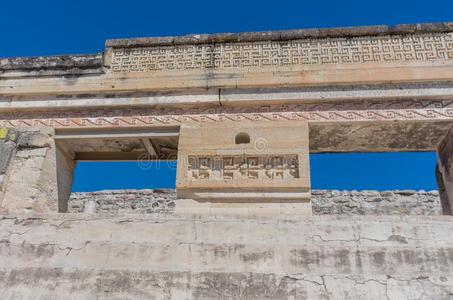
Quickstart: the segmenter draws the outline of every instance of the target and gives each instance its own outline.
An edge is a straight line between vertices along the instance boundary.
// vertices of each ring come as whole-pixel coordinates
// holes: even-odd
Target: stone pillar
[[[63,141],[57,141],[55,147],[56,145],[56,169],[57,175],[58,197],[58,212],[68,212],[68,203],[70,195],[72,185],[73,181],[73,175],[76,163],[74,159],[75,155],[68,145]]]
[[[176,212],[189,211],[214,214],[218,213],[247,214],[311,214],[309,164],[308,124],[304,122],[290,121],[268,121],[262,122],[242,121],[202,124],[184,124],[181,128],[178,148],[177,195],[178,199],[192,199],[178,202]]]
[[[450,215],[452,214],[453,200],[453,133],[453,127],[444,138],[438,147],[437,152],[437,156],[436,177],[438,185],[441,201],[443,213]]]
[[[16,141],[17,137],[15,131],[7,128],[0,128],[0,203],[2,203],[3,198],[6,187],[6,184],[8,180],[10,171],[10,163],[15,154],[16,150]]]
[[[51,128],[29,128],[16,130],[17,140],[14,146],[14,155],[10,155],[8,170],[3,187],[3,198],[1,204],[1,210],[11,213],[32,212],[50,212],[65,211],[65,206],[64,201],[69,195],[70,187],[72,183],[72,170],[73,164],[64,162],[64,157],[70,157],[69,155],[62,152],[61,148],[57,148],[54,139],[54,130]]]

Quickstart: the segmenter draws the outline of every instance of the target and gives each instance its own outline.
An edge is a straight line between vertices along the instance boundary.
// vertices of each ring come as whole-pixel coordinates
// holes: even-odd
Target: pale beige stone
[[[256,209],[263,212],[275,206],[274,213],[279,214],[281,210],[280,202],[293,201],[309,201],[310,195],[309,165],[308,156],[308,124],[304,122],[256,122],[245,121],[238,123],[232,122],[211,126],[193,126],[187,125],[181,127],[178,149],[177,193],[179,198],[186,198],[197,199],[211,202],[210,211],[226,212],[230,208],[232,213],[238,211],[237,206],[239,202],[242,207],[250,211]],[[304,206],[310,207],[308,202]]]
[[[230,35],[109,41],[101,55],[0,59],[0,126],[17,128],[24,125],[31,134],[22,136],[17,153],[0,177],[3,196],[0,211],[8,214],[0,219],[0,288],[3,299],[221,299],[449,299],[453,293],[452,258],[453,250],[451,217],[311,216],[309,152],[404,151],[438,151],[441,194],[444,204],[451,204],[453,197],[451,134],[446,135],[453,122],[451,94],[453,90],[453,27],[451,23],[351,29],[252,33]],[[75,159],[108,159],[139,160],[173,158],[178,153],[177,183],[178,197],[175,214],[121,215],[93,215],[93,198],[84,208],[85,214],[55,214],[66,211]],[[28,216],[12,214],[26,212]]]
[[[268,297],[289,299],[296,294],[316,299],[385,299],[387,295],[393,299],[407,298],[448,299],[453,289],[450,267],[452,259],[448,254],[453,246],[452,240],[446,237],[453,231],[451,217],[441,216],[334,216],[280,216],[243,216],[157,215],[152,219],[147,216],[130,215],[110,216],[67,214],[41,214],[37,215],[11,215],[0,220],[0,247],[0,275],[10,279],[0,281],[3,298],[8,299],[45,297],[74,299],[117,296],[121,298],[178,298],[199,299],[202,292],[209,298],[217,298],[225,293],[257,299]],[[233,294],[240,287],[242,294]]]

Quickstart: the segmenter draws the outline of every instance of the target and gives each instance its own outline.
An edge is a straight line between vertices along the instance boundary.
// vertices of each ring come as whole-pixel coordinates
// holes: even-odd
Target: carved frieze
[[[311,122],[344,122],[367,121],[415,121],[438,120],[453,120],[453,101],[422,101],[408,100],[404,101],[379,101],[345,102],[310,104],[272,105],[266,105],[253,107],[207,108],[200,107],[188,108],[142,109],[133,109],[90,111],[40,112],[38,118],[35,112],[28,112],[8,114],[3,114],[0,121],[0,125],[5,127],[28,126],[47,126],[57,128],[103,127],[135,127],[146,126],[179,125],[183,123],[196,123],[234,121],[258,121],[301,120]]]
[[[443,60],[453,60],[453,33],[438,33],[403,35],[373,36],[365,37],[308,39],[284,41],[270,41],[247,43],[229,43],[190,45],[165,46],[112,49],[111,68],[113,73],[147,72],[181,70],[247,68],[268,67],[280,67],[302,65],[344,64],[378,62],[405,62]]]
[[[299,178],[299,174],[298,169],[299,167],[297,155],[237,155],[233,156],[188,156],[188,163],[187,180],[208,180],[212,181],[219,180],[226,181],[248,179],[269,180],[290,179]]]

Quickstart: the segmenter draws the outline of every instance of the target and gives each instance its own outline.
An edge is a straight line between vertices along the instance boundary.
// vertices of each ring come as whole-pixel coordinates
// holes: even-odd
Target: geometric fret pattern
[[[179,125],[183,123],[196,123],[229,121],[294,120],[302,120],[310,122],[345,122],[368,121],[399,121],[453,120],[453,101],[411,101],[383,101],[331,103],[291,105],[268,105],[253,107],[209,108],[204,107],[184,109],[132,109],[92,111],[41,112],[2,114],[1,126],[11,127],[18,126],[47,126],[57,128],[133,127],[168,125]]]
[[[297,155],[229,155],[225,156],[188,156],[188,163],[187,180],[204,180],[213,181],[218,180],[222,181],[259,179],[260,180],[278,180],[299,178],[299,167]]]
[[[377,62],[398,62],[448,60],[453,60],[453,32],[447,33],[437,33],[340,38],[327,38],[281,41],[274,41],[188,45],[118,48],[113,49],[111,60],[111,72],[116,73],[145,72],[181,70],[274,67],[305,65],[343,64]]]

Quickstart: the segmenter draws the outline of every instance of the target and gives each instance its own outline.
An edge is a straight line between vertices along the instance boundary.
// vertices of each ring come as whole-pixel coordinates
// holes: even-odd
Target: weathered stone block
[[[15,145],[13,142],[7,141],[0,141],[0,174],[5,174],[10,164],[11,159],[14,154],[15,150]]]
[[[284,210],[285,203],[302,207],[309,207],[310,192],[308,134],[308,124],[304,122],[249,122],[233,123],[206,126],[202,125],[189,125],[181,127],[178,149],[177,194],[179,198],[188,198],[202,201],[206,200],[213,203],[218,202],[223,203],[222,211],[226,211],[228,206],[238,203],[250,210],[263,208],[274,203],[279,203],[280,209]],[[217,210],[212,206],[212,212]]]
[[[50,147],[52,142],[52,138],[48,133],[40,131],[34,132],[36,131],[25,131],[27,132],[23,132],[19,135],[17,143],[19,148],[37,148]]]
[[[63,175],[57,175],[58,168],[57,163],[57,153],[59,152],[53,140],[53,129],[41,127],[39,128],[22,128],[17,130],[19,138],[17,144],[9,140],[5,142],[0,142],[0,147],[4,148],[0,152],[0,171],[6,172],[8,166],[8,175],[7,184],[3,187],[4,193],[1,205],[2,209],[11,213],[16,212],[47,212],[52,211],[57,212],[59,207],[59,200],[60,182]],[[17,153],[12,161],[11,158],[13,153]]]
[[[404,191],[344,191],[313,190],[311,199],[314,214],[342,214],[351,215],[358,214],[362,215],[375,214],[385,215],[386,214],[396,215],[400,214],[421,215],[441,215],[443,211],[437,191],[428,192]]]
[[[436,191],[428,192],[417,192],[409,196],[400,195],[398,191],[375,191],[379,196],[369,197],[358,191],[341,191],[313,190],[311,199],[312,203],[313,214],[360,215],[380,214],[403,215],[442,215],[442,210],[439,196]],[[185,200],[177,199],[175,190],[168,190],[164,192],[155,190],[119,190],[111,191],[104,191],[81,193],[72,193],[69,202],[68,212],[83,212],[90,201],[96,206],[89,210],[98,213],[159,213],[172,214],[186,210],[191,207]],[[242,214],[253,213],[253,209],[271,208],[272,203],[258,205],[246,207],[235,204],[212,205],[204,202],[203,207],[219,211],[220,206],[225,213],[227,207],[243,209]],[[272,208],[276,215],[278,210],[282,213],[299,213],[298,207],[286,206],[287,212],[283,211],[281,205],[279,204]],[[196,213],[197,202],[192,200],[192,205]],[[332,193],[339,196],[332,197]]]

